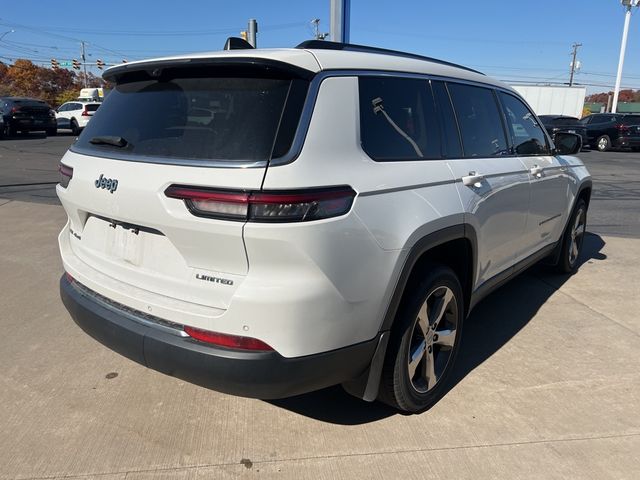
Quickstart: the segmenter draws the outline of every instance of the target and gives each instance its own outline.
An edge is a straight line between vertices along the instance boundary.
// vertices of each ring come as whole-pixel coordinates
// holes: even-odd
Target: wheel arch
[[[468,315],[476,270],[477,256],[477,236],[474,228],[468,224],[460,224],[441,229],[426,235],[415,242],[407,254],[380,327],[380,339],[368,369],[359,377],[342,385],[346,391],[351,394],[367,401],[373,401],[377,398],[383,365],[389,338],[389,333],[393,325],[398,309],[406,295],[414,284],[420,279],[421,274],[430,263],[437,262],[451,267],[459,277],[462,286],[464,298],[464,316]],[[461,249],[465,252],[460,254]]]

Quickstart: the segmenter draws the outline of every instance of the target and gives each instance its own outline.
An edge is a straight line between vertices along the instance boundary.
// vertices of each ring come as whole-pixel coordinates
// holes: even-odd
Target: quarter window
[[[448,87],[457,117],[461,133],[465,157],[490,157],[508,155],[507,144],[501,118],[493,91],[486,88],[453,83],[449,83]]]
[[[533,114],[525,105],[522,101],[512,95],[501,92],[499,93],[503,106],[507,122],[507,128],[511,136],[514,150],[517,155],[546,155],[550,153],[544,132]]]
[[[361,142],[364,150],[372,159],[379,161],[395,161],[440,158],[440,136],[430,84],[425,80],[402,78],[360,77],[359,84]]]

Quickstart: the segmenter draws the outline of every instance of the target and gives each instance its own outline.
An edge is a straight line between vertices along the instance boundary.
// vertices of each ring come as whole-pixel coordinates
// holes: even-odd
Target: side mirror
[[[582,137],[576,134],[565,132],[558,132],[553,135],[553,139],[555,146],[555,154],[562,155],[573,155],[577,153],[581,150],[582,146]]]

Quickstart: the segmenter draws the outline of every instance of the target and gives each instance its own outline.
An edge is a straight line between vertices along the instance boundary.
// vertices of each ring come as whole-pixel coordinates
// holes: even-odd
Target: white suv
[[[416,412],[431,406],[445,391],[459,345],[465,317],[482,297],[538,260],[546,259],[568,274],[577,268],[591,190],[590,174],[575,154],[582,144],[579,136],[561,132],[552,141],[522,98],[510,88],[478,72],[438,60],[372,48],[312,41],[293,49],[236,50],[130,63],[108,69],[103,76],[116,86],[61,163],[57,192],[69,218],[58,240],[66,273],[61,280],[61,297],[73,318],[89,335],[118,352],[149,367],[223,392],[266,399],[290,396],[341,383],[351,393],[369,401],[378,398],[402,410]]]
[[[57,129],[68,129],[72,131],[73,135],[78,135],[83,128],[87,125],[89,121],[100,106],[99,102],[78,101],[80,100],[63,103],[56,111]]]

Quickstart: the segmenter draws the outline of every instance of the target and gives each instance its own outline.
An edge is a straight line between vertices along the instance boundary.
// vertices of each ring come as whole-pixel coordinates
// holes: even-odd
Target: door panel
[[[456,180],[456,184],[464,209],[466,222],[475,227],[477,238],[477,264],[474,288],[495,276],[509,270],[514,265],[515,253],[522,250],[530,198],[530,189],[528,173],[519,159],[510,154],[498,100],[494,91],[490,89],[448,82],[447,87],[455,113],[461,136],[464,158],[447,160]]]
[[[567,219],[568,185],[568,179],[564,163],[560,158],[552,156],[532,156],[520,158],[529,172],[531,187],[531,201],[526,231],[527,241],[529,245],[528,251],[520,252],[519,258],[523,258],[545,246],[554,242],[559,239]]]
[[[567,190],[567,178],[561,160],[551,155],[550,145],[542,127],[535,116],[522,100],[511,94],[500,92],[499,96],[506,122],[507,131],[511,137],[512,148],[515,154],[519,156],[528,173],[531,185],[531,199],[526,229],[521,249],[515,251],[516,261],[527,257],[543,247],[556,241],[559,237],[566,218]]]
[[[477,236],[477,251],[478,263],[474,286],[478,286],[512,266],[515,260],[514,253],[523,250],[523,242],[529,206],[530,188],[528,175],[519,159],[514,157],[503,158],[481,158],[454,160],[448,162],[457,180],[456,184],[465,213],[465,221],[475,228]],[[474,184],[464,185],[462,178],[468,176],[471,171],[482,177]]]

